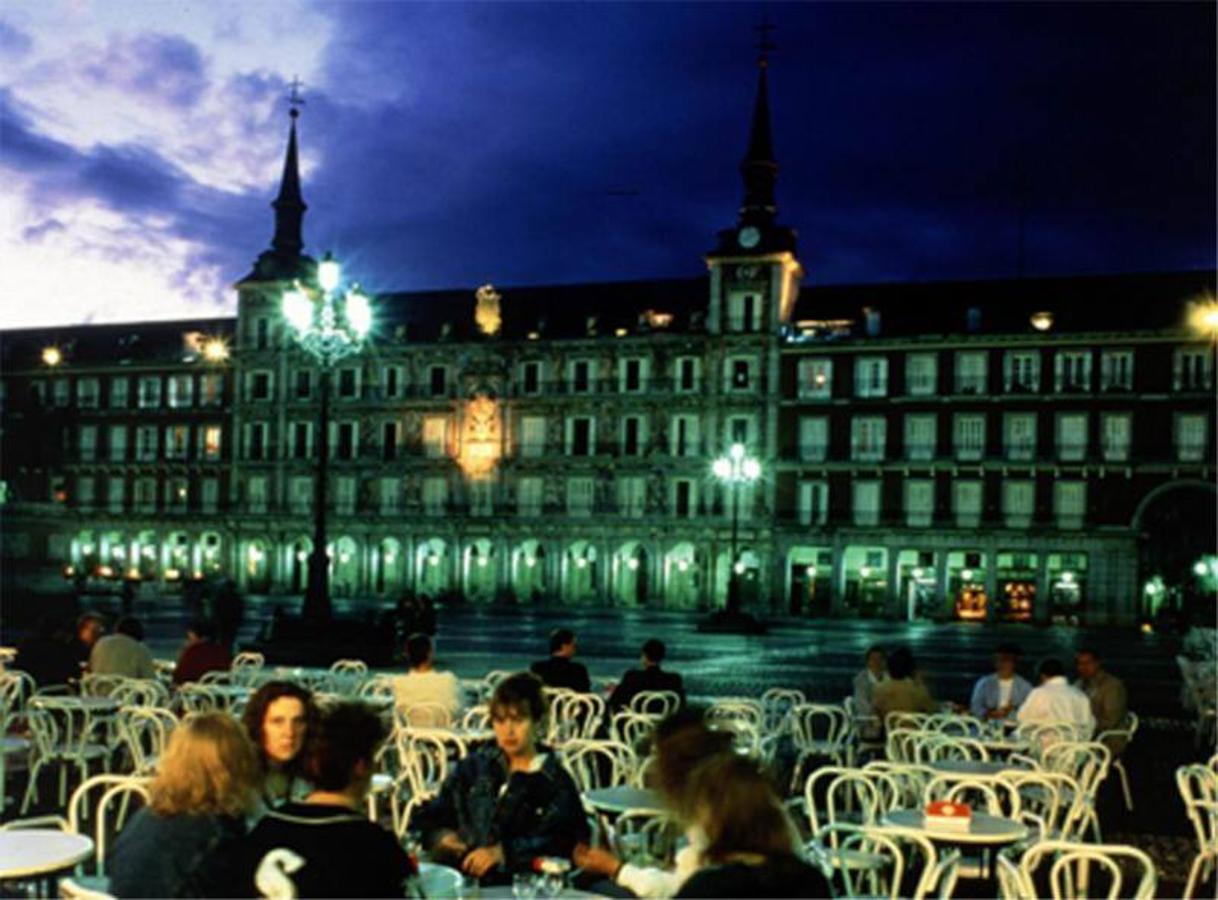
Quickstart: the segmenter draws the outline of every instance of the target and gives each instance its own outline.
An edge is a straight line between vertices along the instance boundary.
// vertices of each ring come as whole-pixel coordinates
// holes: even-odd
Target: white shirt
[[[1081,691],[1069,684],[1064,677],[1053,677],[1033,689],[1024,703],[1018,710],[1017,716],[1019,723],[1034,723],[1038,724],[1061,723],[1072,725],[1085,740],[1094,732],[1095,720],[1088,697]]]
[[[999,694],[999,707],[1005,707],[1010,705],[1011,698],[1014,685],[1014,677],[1006,679],[997,679]]]
[[[616,879],[617,884],[630,890],[640,897],[662,899],[674,897],[686,880],[702,867],[702,854],[706,845],[706,838],[700,827],[694,826],[686,831],[687,845],[676,853],[673,870],[639,866],[627,863],[623,865]]]
[[[453,672],[431,670],[424,672],[410,672],[393,680],[395,703],[399,710],[405,710],[423,704],[437,704],[446,709],[453,720],[457,717],[461,706],[459,682]],[[437,726],[449,724],[436,722],[431,724]]]

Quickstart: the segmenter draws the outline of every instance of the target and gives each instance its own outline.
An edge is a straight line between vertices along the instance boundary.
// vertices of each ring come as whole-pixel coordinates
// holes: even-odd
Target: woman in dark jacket
[[[507,881],[511,872],[530,871],[534,858],[546,856],[569,857],[575,845],[589,837],[578,788],[550,749],[539,743],[545,708],[540,679],[523,672],[501,682],[489,704],[496,743],[476,749],[461,762],[445,781],[438,796],[415,813],[410,827],[424,831],[424,840],[434,858],[451,862],[486,883]]]
[[[234,861],[246,831],[245,818],[256,806],[261,775],[255,749],[241,726],[225,713],[209,713],[188,718],[175,728],[150,789],[150,802],[122,829],[109,860],[110,893],[121,898],[166,897],[240,897],[247,892]]]

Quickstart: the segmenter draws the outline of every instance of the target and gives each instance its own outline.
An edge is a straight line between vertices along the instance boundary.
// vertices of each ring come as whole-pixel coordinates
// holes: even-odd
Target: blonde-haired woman
[[[240,882],[237,846],[246,833],[245,818],[257,805],[261,773],[256,751],[242,725],[225,713],[210,713],[187,718],[174,731],[167,749],[159,761],[148,807],[140,811],[121,832],[110,860],[110,892],[118,897],[232,897],[248,895],[248,887]]]

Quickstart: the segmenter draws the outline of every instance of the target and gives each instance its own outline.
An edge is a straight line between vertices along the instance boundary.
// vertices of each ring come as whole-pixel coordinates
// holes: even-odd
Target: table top
[[[638,809],[662,811],[664,807],[656,790],[627,786],[615,786],[588,791],[583,795],[590,805],[601,811],[619,813],[629,809]]]
[[[1011,763],[1003,761],[966,760],[956,759],[954,760],[938,760],[930,762],[929,766],[936,771],[947,774],[970,775],[994,775],[1017,768]]]
[[[46,829],[0,831],[0,879],[14,879],[38,876],[73,866],[89,857],[95,851],[92,839],[82,835]]]
[[[998,845],[1012,843],[1027,838],[1028,830],[1021,822],[974,811],[971,817],[969,832],[960,832],[926,827],[923,810],[904,809],[891,811],[883,817],[883,824],[916,830],[923,833],[928,839],[960,844],[985,844]]]
[[[50,706],[72,707],[93,712],[106,712],[117,711],[120,705],[117,699],[107,696],[85,696],[49,694],[44,696],[36,696],[31,699],[30,704],[36,706],[42,705],[47,701],[51,701]]]

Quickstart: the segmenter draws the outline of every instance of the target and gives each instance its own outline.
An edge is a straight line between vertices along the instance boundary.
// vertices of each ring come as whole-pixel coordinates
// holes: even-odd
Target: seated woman
[[[873,697],[873,706],[882,723],[890,712],[908,712],[931,713],[936,711],[937,705],[917,672],[915,660],[908,648],[901,647],[888,656],[888,679],[875,686]]]
[[[546,856],[569,857],[576,844],[587,839],[589,831],[575,782],[549,748],[539,743],[545,710],[541,680],[529,673],[519,673],[499,683],[489,707],[496,742],[472,750],[446,779],[437,797],[414,813],[409,826],[424,832],[424,843],[435,860],[455,865],[486,883],[507,882],[512,872],[529,871],[535,858]]]
[[[315,726],[318,712],[310,691],[291,682],[273,681],[263,685],[249,699],[242,718],[245,727],[257,750],[263,777],[263,799],[267,806],[275,806],[290,800],[300,800],[309,794],[311,787],[302,775],[304,743],[311,726]]]
[[[728,752],[699,765],[690,778],[687,795],[688,808],[694,823],[701,829],[706,842],[701,854],[702,866],[683,883],[676,897],[748,897],[769,898],[792,897],[818,898],[832,896],[824,871],[800,858],[798,831],[784,809],[778,791],[755,760]]]
[[[246,893],[236,862],[246,829],[245,818],[256,806],[260,774],[256,751],[242,727],[226,713],[209,713],[188,718],[175,728],[151,786],[150,804],[133,817],[120,834],[109,860],[110,892],[118,897],[238,897]]]

